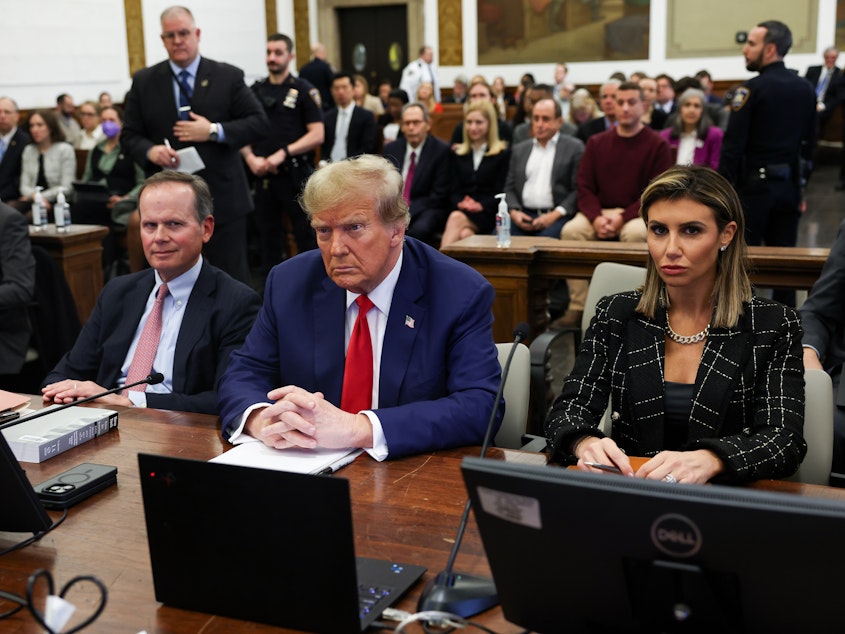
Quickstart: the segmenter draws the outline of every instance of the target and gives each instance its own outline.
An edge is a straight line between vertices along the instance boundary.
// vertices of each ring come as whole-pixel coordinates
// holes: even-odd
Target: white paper
[[[323,448],[311,449],[274,449],[257,440],[252,442],[245,442],[210,460],[212,462],[308,474],[318,473],[330,467],[335,471],[342,466],[351,462],[362,453],[362,449],[327,449]]]
[[[205,165],[198,152],[194,146],[190,146],[176,151],[179,156],[180,163],[176,171],[192,174],[197,172],[205,168]]]

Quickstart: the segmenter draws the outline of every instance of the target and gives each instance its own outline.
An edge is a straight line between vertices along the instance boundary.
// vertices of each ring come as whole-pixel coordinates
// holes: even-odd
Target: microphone
[[[164,381],[164,375],[158,371],[149,375],[143,379],[133,383],[115,388],[56,407],[45,408],[30,415],[13,420],[0,426],[0,430],[25,422],[33,420],[49,414],[63,410],[73,406],[86,403],[97,399],[138,385],[145,384],[153,385],[158,384]]]
[[[493,580],[484,577],[454,572],[454,563],[466,529],[472,501],[468,497],[455,540],[445,569],[428,582],[422,592],[418,604],[418,612],[433,610],[451,613],[466,618],[473,616],[498,604],[498,596]],[[491,440],[493,427],[502,397],[516,345],[511,348],[502,371],[501,380],[488,423],[480,457],[484,459]],[[518,344],[530,335],[530,325],[521,321],[513,331],[514,344]]]

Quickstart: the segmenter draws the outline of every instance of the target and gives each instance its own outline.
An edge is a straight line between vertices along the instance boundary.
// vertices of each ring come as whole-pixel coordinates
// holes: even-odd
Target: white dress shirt
[[[543,147],[536,139],[532,139],[532,149],[527,161],[525,171],[526,178],[522,192],[522,203],[524,208],[530,209],[551,210],[554,206],[551,184],[555,153],[560,133],[556,133]]]

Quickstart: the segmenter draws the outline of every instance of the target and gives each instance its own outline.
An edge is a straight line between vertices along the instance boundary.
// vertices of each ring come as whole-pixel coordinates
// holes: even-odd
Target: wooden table
[[[59,232],[54,224],[48,224],[39,229],[33,226],[29,227],[30,242],[46,249],[62,269],[75,301],[80,321],[84,324],[92,311],[103,285],[102,242],[110,230],[106,227],[98,225],[72,225],[65,231]]]
[[[37,543],[0,558],[0,589],[24,594],[27,577],[37,568],[49,569],[59,585],[80,574],[94,574],[107,586],[109,594],[106,610],[86,632],[129,632],[170,633],[279,632],[278,628],[162,606],[154,598],[136,456],[139,451],[206,460],[228,449],[217,431],[217,419],[211,416],[141,409],[120,408],[120,428],[41,464],[24,464],[31,482],[38,483],[84,461],[118,466],[118,484],[72,508],[64,523]],[[357,555],[395,559],[428,566],[425,582],[444,568],[466,500],[459,469],[463,455],[477,455],[477,448],[432,453],[378,464],[364,454],[337,474],[350,480]],[[457,571],[489,576],[489,568],[472,518],[456,563]],[[845,490],[773,481],[756,485],[763,488],[845,499]],[[504,620],[499,607],[472,618],[503,634],[521,632],[520,628]],[[2,624],[1,630],[25,633],[41,632],[31,616],[23,611]],[[546,458],[539,454],[493,449],[489,455],[495,459],[543,464]],[[98,595],[78,590],[72,599],[82,614],[97,602]],[[418,584],[398,606],[413,612],[423,584]],[[0,533],[0,549],[20,540],[21,534]]]
[[[496,292],[493,308],[495,319],[493,327],[495,341],[511,341],[514,327],[522,321],[529,323],[535,336],[548,327],[548,288],[553,281],[569,278],[589,279],[599,262],[608,261],[645,267],[648,255],[646,243],[564,241],[552,238],[519,236],[512,238],[510,248],[497,249],[495,236],[475,235],[446,246],[442,252],[471,266],[482,274],[493,285]],[[752,283],[765,288],[809,289],[817,279],[828,256],[829,248],[749,247]]]

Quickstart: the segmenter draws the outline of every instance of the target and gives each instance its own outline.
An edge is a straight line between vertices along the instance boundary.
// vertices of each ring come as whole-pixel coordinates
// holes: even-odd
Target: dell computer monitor
[[[461,466],[505,618],[535,632],[839,632],[843,627],[842,607],[845,588],[845,503],[799,495],[713,485],[684,485],[562,469],[466,458]]]
[[[46,530],[52,525],[52,521],[10,448],[4,435],[0,432],[0,531],[7,532],[27,532],[36,533]]]

